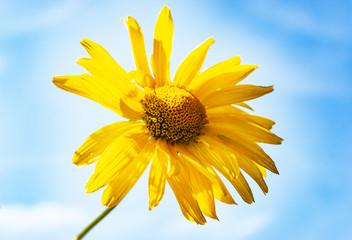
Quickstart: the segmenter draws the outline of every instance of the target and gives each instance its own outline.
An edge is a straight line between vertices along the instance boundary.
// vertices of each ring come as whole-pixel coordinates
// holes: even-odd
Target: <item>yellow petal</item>
[[[125,196],[135,184],[141,176],[147,167],[152,157],[155,150],[155,142],[153,138],[152,140],[148,140],[144,146],[141,150],[136,158],[130,159],[130,163],[124,168],[115,176],[113,181],[107,186],[103,193],[102,200],[102,204],[111,207],[116,206]]]
[[[87,192],[92,192],[108,184],[114,180],[118,174],[122,171],[135,159],[136,159],[146,143],[149,137],[149,134],[144,133],[142,129],[138,130],[137,125],[132,132],[132,129],[130,134],[122,135],[115,140],[103,153],[100,158],[95,168],[94,172],[86,185]]]
[[[241,60],[239,56],[236,56],[221,62],[205,70],[196,77],[191,83],[189,89],[195,91],[196,91],[201,87],[206,84],[209,79],[212,79],[217,76],[227,72],[233,71],[233,69],[237,67],[240,64]]]
[[[193,82],[196,82],[189,89],[201,100],[205,99],[207,95],[211,94],[215,91],[220,88],[224,88],[233,86],[244,79],[257,68],[260,66],[254,65],[238,65],[235,59],[229,59],[210,68],[201,73],[197,77]]]
[[[196,147],[191,150],[187,151],[187,152],[183,150],[181,155],[188,155],[188,159],[184,159],[188,162],[190,158],[198,159],[196,161],[200,161],[202,166],[200,171],[212,184],[213,189],[215,198],[223,202],[230,204],[236,204],[232,198],[226,187],[220,178],[217,174],[213,169],[212,165],[215,167],[220,167],[217,165],[221,165],[220,169],[221,168],[226,168],[227,165],[230,165],[222,158],[220,158],[220,162],[214,163],[216,157],[214,157],[214,149],[208,149],[201,141],[195,145]],[[196,170],[201,167],[197,164],[195,164],[191,159],[191,163]],[[232,167],[234,165],[230,164],[232,166],[230,171],[234,171]],[[208,171],[204,172],[205,168]],[[232,176],[235,177],[235,174]]]
[[[221,152],[221,150],[214,150],[213,146],[216,146],[220,144],[220,142],[217,143],[216,140],[208,136],[202,136],[202,141],[204,141],[209,144],[208,145],[212,147],[211,151],[205,151],[205,153],[212,153],[210,154],[204,154],[204,158],[208,159],[208,161],[212,161],[212,163],[217,170],[233,185],[244,201],[250,204],[254,201],[253,195],[249,186],[245,179],[240,171],[239,170],[235,177],[229,173],[230,167],[229,161],[226,162],[221,164],[222,159],[221,158],[217,158],[215,162],[213,159],[215,151],[217,153]],[[225,149],[228,149],[224,143],[221,147]],[[232,161],[236,161],[237,163],[237,159],[233,158]],[[201,149],[204,150],[203,146]]]
[[[139,100],[138,102],[136,97],[136,99],[126,98],[124,98],[119,100],[119,107],[125,118],[127,118],[133,120],[139,120],[143,117],[142,116],[143,111]]]
[[[236,86],[220,89],[207,96],[202,102],[204,106],[208,109],[225,105],[233,104],[257,98],[273,91],[273,86],[265,87],[249,85],[236,85]]]
[[[268,130],[261,126],[248,121],[244,118],[239,118],[238,115],[231,115],[233,116],[215,117],[217,118],[211,117],[208,118],[210,127],[215,127],[216,129],[220,129],[219,132],[225,132],[234,138],[238,135],[247,137],[251,139],[255,142],[258,142],[272,144],[281,144],[282,139]],[[219,130],[214,130],[217,131]]]
[[[278,171],[273,160],[265,153],[261,147],[250,139],[238,135],[235,137],[230,136],[226,131],[222,132],[221,129],[213,129],[207,127],[206,131],[208,135],[215,139],[226,146],[230,147],[234,151],[234,154],[242,154],[260,165],[266,168],[274,173],[278,174]]]
[[[214,219],[218,219],[216,214],[214,196],[212,185],[211,181],[198,171],[194,168],[190,167],[190,183],[192,187],[193,192],[196,198],[202,213],[207,216]]]
[[[268,188],[264,180],[261,172],[255,163],[251,160],[243,156],[238,154],[236,156],[238,160],[240,167],[259,185],[264,194],[268,192]]]
[[[208,118],[219,117],[227,116],[231,116],[231,118],[237,118],[235,119],[241,118],[248,122],[250,122],[258,125],[265,128],[265,129],[270,130],[275,123],[275,122],[267,118],[255,115],[249,114],[246,112],[230,105],[226,105],[228,106],[224,106],[215,108],[208,109],[207,113],[208,117]]]
[[[172,50],[173,27],[173,22],[170,10],[168,7],[164,6],[161,10],[157,19],[154,32],[154,40],[159,40],[162,44],[165,51],[166,57],[170,58]]]
[[[122,67],[118,65],[115,61],[103,47],[87,39],[83,39],[81,42],[91,56],[93,58],[82,58],[77,61],[77,63],[88,70],[92,75],[92,82],[87,86],[91,89],[92,95],[99,91],[99,96],[106,94],[103,100],[109,97],[108,102],[104,102],[104,104],[99,99],[95,100],[103,105],[112,106],[115,110],[118,114],[129,119],[140,119],[140,114],[142,109],[139,101],[143,94],[141,90],[133,83],[131,78]],[[90,75],[84,74],[80,76],[88,76]]]
[[[165,141],[161,139],[157,140],[157,145],[154,157],[152,161],[151,168],[150,168],[148,185],[149,187],[149,210],[158,205],[163,196],[165,188],[166,177],[167,173],[168,160],[169,156],[166,156],[162,150],[161,150],[158,142],[163,141]]]
[[[229,180],[237,177],[240,171],[237,159],[232,156],[235,152],[230,148],[222,143],[217,139],[210,135],[208,136],[206,135],[201,138],[204,143],[209,147],[205,148],[200,145],[203,152],[203,157]]]
[[[266,169],[262,166],[256,163],[255,164],[259,169],[261,173],[263,178],[267,176]]]
[[[92,58],[88,58],[84,57],[79,59],[75,62],[78,64],[82,67],[86,69],[90,74],[98,78],[103,79],[104,79],[106,75],[105,76],[104,70],[96,60]],[[112,85],[112,82],[107,83]],[[117,92],[120,94],[120,91]]]
[[[135,81],[138,85],[139,86],[143,88],[147,87],[154,88],[155,86],[155,80],[151,75],[144,72],[145,71],[137,70],[133,70],[128,73],[131,78],[131,79],[135,80]]]
[[[236,178],[231,181],[236,190],[240,195],[243,200],[247,203],[250,204],[255,201],[251,190],[248,184],[248,183],[242,174],[241,172],[240,175]]]
[[[94,95],[90,92],[89,88],[86,87],[87,83],[84,83],[85,79],[84,76],[80,75],[65,75],[63,76],[55,76],[53,79],[53,83],[58,87],[66,91],[85,97],[94,101],[95,101],[95,99]]]
[[[176,145],[172,145],[168,143],[165,141],[158,141],[158,148],[163,152],[167,159],[168,160],[167,173],[168,176],[175,175],[177,175],[180,171],[182,167],[182,166],[180,163],[180,161],[179,150],[178,150]]]
[[[105,150],[107,148],[113,143],[116,138],[123,134],[127,134],[135,128],[132,127],[137,124],[134,122],[126,121],[124,122],[117,122],[106,126],[102,128],[90,135],[87,139],[77,150],[74,155],[72,160],[74,164],[78,166],[87,165],[97,161]]]
[[[164,6],[161,11],[159,15],[155,26],[154,35],[154,46],[153,53],[151,59],[151,64],[156,82],[156,87],[160,87],[166,84],[170,84],[170,58],[172,49],[173,27],[173,22],[169,8]]]
[[[78,60],[77,62],[91,72],[92,75],[97,74],[97,70],[93,71],[92,70],[92,66],[93,67],[100,70],[102,81],[108,85],[108,87],[113,87],[116,94],[120,93],[126,96],[133,97],[135,96],[136,86],[132,82],[126,71],[117,63],[103,47],[96,43],[92,41],[87,39],[82,39],[81,43],[85,48],[91,57],[93,59],[89,60],[93,63],[88,64],[86,57],[82,63],[82,59]]]
[[[80,75],[71,75],[57,76],[53,78],[53,83],[58,87],[62,89],[79,95],[90,99],[115,112],[121,116],[130,119],[140,119],[140,117],[142,110],[140,103],[141,91],[137,89],[131,90],[128,96],[123,94],[114,87],[109,81],[105,81],[96,75],[93,76],[88,74],[82,74]]]
[[[189,172],[186,173],[187,169],[183,168],[181,172],[177,175],[167,176],[167,180],[180,206],[182,212],[185,217],[189,220],[197,223],[203,225],[207,222],[206,221],[201,211],[197,201],[193,193],[191,186],[189,185],[190,179]]]
[[[261,116],[253,115],[248,115],[248,118],[252,120],[252,121],[260,126],[264,127],[265,129],[270,130],[275,123],[275,122],[267,118]]]
[[[203,158],[198,157],[194,154],[195,152],[194,150],[190,152],[190,147],[188,146],[179,146],[181,154],[180,155],[188,165],[188,164],[192,166],[200,172],[206,177],[213,183],[217,185],[218,185],[219,188],[223,188],[224,186],[218,177],[218,176],[212,166],[207,162],[203,160]]]
[[[231,182],[232,180],[236,178],[236,174],[235,174],[233,169],[229,169],[229,164],[228,164],[222,160],[224,159],[218,157],[213,148],[208,148],[211,147],[202,141],[197,144],[197,149],[199,150],[199,154],[205,159],[211,163],[223,176]],[[233,199],[232,197],[225,186],[220,188],[216,185],[214,183],[213,187],[214,193],[215,198],[225,203],[230,204],[237,204]]]
[[[140,109],[133,110],[133,116],[132,116],[127,112],[123,112],[120,108],[119,102],[123,96],[119,96],[119,92],[115,93],[111,88],[103,84],[100,84],[100,80],[95,77],[88,74],[83,74],[81,75],[73,75],[57,76],[53,78],[53,83],[58,87],[62,89],[79,95],[90,99],[98,103],[107,108],[112,110],[121,116],[126,118],[133,119],[134,115],[140,115]]]
[[[234,200],[226,188],[227,193],[225,195],[222,190],[221,190],[213,184],[213,190],[215,199],[219,200],[220,201],[227,204],[234,204],[238,205],[237,204]]]
[[[175,76],[173,80],[173,84],[180,87],[182,86],[186,88],[188,88],[188,87],[192,80],[197,74],[202,66],[209,48],[215,41],[212,37],[211,37],[201,44],[188,55],[183,61],[178,68],[175,74]]]
[[[243,102],[239,102],[239,103],[234,104],[248,109],[253,111],[253,109],[247,104]]]
[[[148,74],[151,75],[147,59],[143,34],[141,29],[138,23],[133,17],[129,16],[128,15],[127,20],[122,19],[122,20],[126,25],[128,29],[134,57],[135,63],[137,70],[139,70],[143,71]]]

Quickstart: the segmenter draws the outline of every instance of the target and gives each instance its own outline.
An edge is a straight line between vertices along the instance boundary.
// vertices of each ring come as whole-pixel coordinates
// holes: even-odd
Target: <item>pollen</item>
[[[141,102],[144,112],[142,117],[146,124],[146,126],[152,137],[165,139],[168,143],[182,143],[187,144],[191,142],[197,142],[198,136],[202,134],[202,129],[205,124],[208,123],[205,108],[195,96],[185,89],[173,86],[166,86],[147,91],[144,98]]]

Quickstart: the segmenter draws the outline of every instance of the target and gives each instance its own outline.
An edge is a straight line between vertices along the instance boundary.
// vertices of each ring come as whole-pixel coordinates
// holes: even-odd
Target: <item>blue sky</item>
[[[351,143],[352,97],[352,35],[351,18],[352,1],[229,1],[95,1],[90,0],[52,1],[4,1],[0,2],[0,194],[0,239],[71,239],[104,209],[101,205],[101,191],[85,195],[84,186],[94,167],[76,168],[71,162],[72,154],[92,132],[108,124],[122,119],[112,112],[91,101],[56,88],[51,81],[54,75],[77,74],[84,72],[75,62],[79,57],[88,56],[78,42],[83,38],[88,38],[103,45],[121,66],[130,71],[134,68],[128,33],[120,18],[129,15],[135,17],[142,27],[146,41],[147,55],[151,54],[154,23],[162,6],[170,6],[174,21],[174,41],[171,65],[172,74],[189,51],[211,35],[217,40],[208,53],[204,68],[238,54],[244,62],[261,65],[245,82],[259,85],[274,85],[275,91],[267,96],[251,102],[256,114],[268,117],[278,122],[273,131],[285,139],[281,146],[263,146],[276,162],[280,175],[269,174],[266,179],[270,191],[265,197],[251,180],[256,202],[249,206],[241,201],[235,191],[231,192],[238,201],[238,207],[217,203],[219,222],[210,219],[205,226],[197,226],[184,218],[169,187],[159,206],[150,212],[148,208],[147,179],[145,174],[119,206],[85,238],[88,239],[307,239],[352,239],[352,224],[350,220],[352,193],[350,185],[352,181]]]

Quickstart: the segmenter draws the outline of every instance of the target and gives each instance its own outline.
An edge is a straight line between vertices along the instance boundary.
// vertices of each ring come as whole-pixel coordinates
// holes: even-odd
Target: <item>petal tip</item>
[[[54,76],[52,80],[52,82],[56,85],[57,80],[57,76]]]
[[[63,88],[61,87],[63,83],[67,80],[64,76],[54,76],[52,80],[52,83],[59,88]]]
[[[280,175],[278,170],[274,164],[272,171],[271,169],[271,171],[276,174],[279,175]]]
[[[170,8],[167,6],[163,6],[161,10],[162,11],[169,11],[170,13]]]
[[[86,38],[83,38],[80,42],[83,47],[84,45],[84,47],[93,43],[94,42]]]

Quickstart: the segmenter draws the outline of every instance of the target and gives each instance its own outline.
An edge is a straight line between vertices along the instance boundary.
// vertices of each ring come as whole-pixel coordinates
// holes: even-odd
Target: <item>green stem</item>
[[[103,219],[117,206],[113,206],[115,207],[108,208],[102,213],[92,222],[84,229],[82,230],[80,234],[76,236],[73,240],[79,240],[83,238],[89,231]]]

